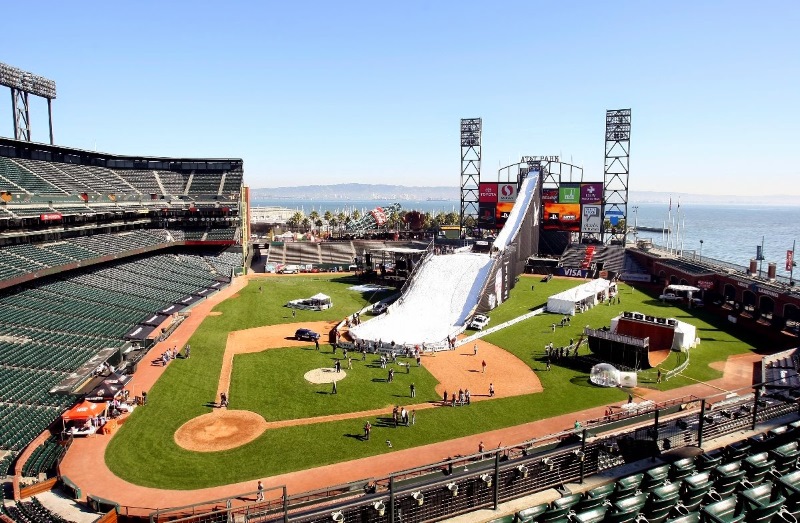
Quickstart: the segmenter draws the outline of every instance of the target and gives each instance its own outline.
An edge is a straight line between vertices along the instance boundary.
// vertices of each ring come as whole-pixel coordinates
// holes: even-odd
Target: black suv
[[[308,329],[302,328],[296,331],[295,336],[295,340],[303,340],[314,341],[319,339],[320,335],[317,333]]]

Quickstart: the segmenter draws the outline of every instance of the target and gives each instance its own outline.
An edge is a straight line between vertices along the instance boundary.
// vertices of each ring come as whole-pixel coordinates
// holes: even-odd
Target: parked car
[[[314,341],[320,339],[320,334],[317,333],[309,329],[304,328],[296,329],[295,336],[295,340],[301,340]]]
[[[682,299],[683,298],[673,293],[666,293],[661,295],[660,294],[659,299],[662,301],[677,301]]]
[[[478,314],[474,316],[469,324],[469,328],[481,331],[489,323],[489,319],[487,316]]]
[[[296,265],[287,265],[278,270],[278,273],[283,274],[298,274],[300,271],[300,267]]]
[[[379,302],[375,304],[374,304],[371,310],[371,314],[375,315],[379,315],[384,313],[388,309],[388,305],[386,303]]]

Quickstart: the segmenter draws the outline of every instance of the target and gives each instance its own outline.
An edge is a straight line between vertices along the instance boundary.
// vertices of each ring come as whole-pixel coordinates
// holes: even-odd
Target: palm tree
[[[319,213],[315,210],[314,210],[309,213],[309,218],[312,224],[312,225],[316,226],[318,221],[319,221]]]
[[[337,222],[339,223],[340,229],[347,221],[347,216],[344,211],[340,211],[337,216]]]
[[[302,220],[302,224],[305,231],[308,231],[310,227],[311,222],[308,217],[304,217]]]
[[[333,227],[333,214],[328,210],[327,209],[323,216],[323,221],[327,224],[329,228],[329,229],[328,233]]]
[[[297,211],[287,220],[287,224],[291,228],[295,228],[299,226],[303,220],[304,216],[302,212]]]
[[[354,221],[358,221],[361,217],[361,214],[359,210],[358,209],[354,209],[352,212],[352,218]]]

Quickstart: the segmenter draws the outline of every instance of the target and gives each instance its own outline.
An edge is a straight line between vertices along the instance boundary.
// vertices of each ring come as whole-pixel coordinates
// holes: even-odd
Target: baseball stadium
[[[56,100],[55,81],[0,63],[0,85],[10,89],[15,118],[14,137],[0,138],[0,480],[0,520],[10,523],[125,521],[145,522],[420,523],[438,521],[523,523],[796,521],[800,513],[800,419],[798,415],[800,295],[788,279],[711,259],[683,256],[644,239],[632,240],[629,212],[631,109],[606,111],[604,172],[590,173],[555,156],[527,156],[494,172],[481,171],[482,120],[470,117],[460,121],[460,207],[452,238],[429,229],[418,212],[393,204],[351,219],[342,235],[253,239],[245,158],[175,158],[110,154],[55,145],[50,114],[50,144],[32,141],[28,97]]]

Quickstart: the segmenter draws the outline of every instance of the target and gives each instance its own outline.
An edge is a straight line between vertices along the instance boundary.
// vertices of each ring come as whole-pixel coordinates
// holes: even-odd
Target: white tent
[[[333,305],[330,297],[321,293],[319,293],[309,298],[294,300],[287,303],[286,306],[290,308],[321,311],[329,308]]]
[[[561,314],[574,315],[577,308],[582,307],[589,308],[616,292],[616,283],[603,279],[596,279],[580,285],[552,296],[548,298],[547,307],[548,312]]]

